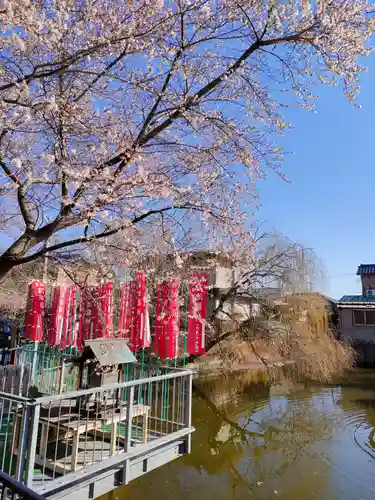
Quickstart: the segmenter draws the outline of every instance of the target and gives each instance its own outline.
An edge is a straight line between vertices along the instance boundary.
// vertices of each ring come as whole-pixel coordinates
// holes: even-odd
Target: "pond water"
[[[193,422],[196,428],[193,438],[191,455],[179,459],[111,493],[106,499],[133,500],[159,499],[164,500],[227,500],[260,499],[307,500],[311,499],[370,500],[375,499],[375,370],[357,370],[338,383],[323,387],[292,384],[286,380],[276,383],[247,382],[243,375],[230,379],[207,382],[198,388],[198,394],[194,401]]]

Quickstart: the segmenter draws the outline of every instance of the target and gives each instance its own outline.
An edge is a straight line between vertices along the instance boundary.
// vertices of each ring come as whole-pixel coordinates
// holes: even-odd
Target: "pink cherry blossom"
[[[358,77],[363,68],[357,59],[370,53],[369,40],[374,31],[373,7],[366,0],[287,0],[280,2],[261,0],[115,0],[39,2],[0,0],[0,19],[2,34],[0,41],[0,166],[1,228],[14,240],[0,257],[0,277],[15,266],[36,259],[45,254],[105,242],[110,245],[120,244],[127,260],[153,248],[154,241],[165,238],[169,246],[180,246],[189,239],[196,246],[235,250],[236,245],[251,241],[251,223],[258,201],[255,185],[272,168],[282,177],[283,152],[276,139],[291,127],[282,113],[293,101],[304,108],[314,110],[316,84],[334,85],[341,80],[347,97],[354,102],[359,88]]]

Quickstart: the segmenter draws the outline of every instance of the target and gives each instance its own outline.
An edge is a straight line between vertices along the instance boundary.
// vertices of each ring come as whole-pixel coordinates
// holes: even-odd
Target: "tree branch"
[[[11,171],[4,161],[0,157],[0,165],[5,173],[14,183],[17,187],[17,199],[21,214],[26,226],[27,231],[35,227],[35,221],[29,208],[27,202],[26,194],[29,184],[22,184],[19,179],[17,175]],[[35,182],[41,181],[40,179],[36,179]]]
[[[7,177],[9,177],[18,187],[20,184],[20,182],[18,176],[10,170],[10,169],[4,161],[3,161],[0,156],[0,165],[2,168]]]
[[[245,61],[258,49],[263,46],[274,45],[286,42],[296,41],[305,33],[314,27],[311,26],[293,35],[267,40],[262,40],[263,32],[260,38],[257,38],[256,41],[247,48],[238,59],[217,77],[204,86],[175,110],[172,114],[161,123],[147,133],[145,133],[147,127],[152,119],[153,114],[156,112],[162,97],[162,90],[166,89],[170,80],[173,67],[169,71],[161,91],[154,104],[137,138],[134,142],[134,146],[131,153],[121,152],[97,167],[93,168],[89,179],[86,179],[85,183],[80,185],[77,189],[72,198],[72,202],[69,206],[70,211],[74,206],[84,191],[86,184],[94,179],[97,174],[107,167],[111,167],[120,164],[116,172],[121,172],[124,166],[128,164],[136,147],[144,146],[166,129],[176,120],[182,116],[185,110],[197,105],[201,100],[204,97],[219,86],[228,77],[238,70]],[[181,48],[176,54],[176,58],[181,57]]]
[[[152,120],[157,109],[163,97],[163,95],[167,88],[173,73],[176,64],[182,54],[183,50],[180,48],[176,53],[166,77],[161,88],[158,96],[147,117],[144,122],[140,132],[135,142],[136,145],[140,143],[146,131],[148,126]]]
[[[90,83],[80,94],[73,99],[74,103],[80,100],[99,80],[122,59],[128,54],[127,47],[119,54],[119,56],[105,67]]]
[[[47,253],[59,250],[63,248],[74,246],[80,244],[94,241],[111,236],[129,227],[129,221],[127,223],[115,228],[98,234],[82,236],[73,240],[63,242],[44,248],[33,254],[16,260],[20,265],[37,259]],[[130,224],[134,225],[153,215],[162,214],[165,212],[173,210],[195,210],[202,211],[201,208],[186,204],[187,205],[181,205],[171,206],[159,209],[151,210],[131,220]],[[57,230],[60,228],[56,225]]]

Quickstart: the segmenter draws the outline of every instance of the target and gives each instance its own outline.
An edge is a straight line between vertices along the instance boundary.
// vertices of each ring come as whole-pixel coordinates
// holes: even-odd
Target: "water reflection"
[[[233,378],[207,380],[198,385],[194,406],[193,419],[196,430],[193,437],[192,454],[155,471],[123,488],[116,490],[112,498],[140,500],[155,496],[164,500],[175,499],[235,500],[249,498],[264,500],[272,498],[293,500],[298,499],[374,499],[375,492],[375,371],[357,371],[336,385],[321,387],[308,387],[302,384],[296,385],[282,378],[276,381],[264,376],[260,382],[241,374]]]

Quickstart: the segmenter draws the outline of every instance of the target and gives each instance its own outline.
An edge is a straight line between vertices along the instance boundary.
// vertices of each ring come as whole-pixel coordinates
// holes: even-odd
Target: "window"
[[[364,310],[355,310],[353,311],[354,323],[356,325],[365,325],[365,317]]]
[[[375,325],[375,311],[373,310],[369,310],[365,312],[365,318],[366,324],[371,325]]]
[[[371,310],[359,309],[353,311],[353,321],[354,325],[374,325],[375,327],[375,310]]]

